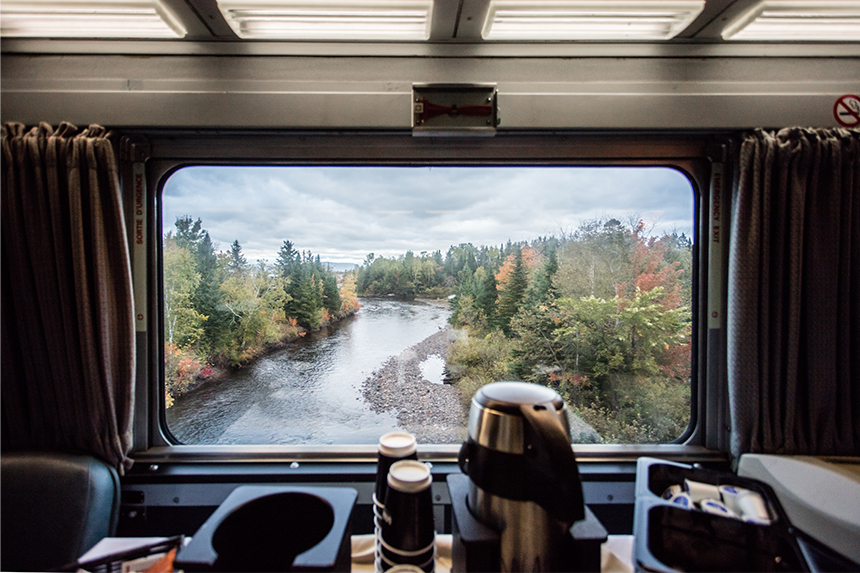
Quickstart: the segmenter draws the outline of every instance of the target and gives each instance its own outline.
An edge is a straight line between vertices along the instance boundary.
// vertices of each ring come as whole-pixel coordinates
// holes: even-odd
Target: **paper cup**
[[[382,520],[380,522],[382,542],[388,547],[404,553],[421,553],[434,543],[435,535],[431,488],[432,477],[426,464],[410,460],[397,461],[391,466],[387,480],[388,486]]]
[[[381,555],[378,561],[381,571],[393,571],[398,567],[410,567],[409,571],[422,571],[426,573],[432,573],[435,568],[435,555],[428,560],[418,565],[406,563],[397,563],[385,557],[385,555]]]
[[[431,545],[423,551],[413,552],[403,552],[389,546],[382,541],[380,548],[380,555],[391,563],[398,564],[408,564],[420,566],[435,558],[435,543]]]
[[[414,435],[404,431],[393,431],[380,436],[378,447],[377,470],[375,489],[373,496],[374,507],[381,510],[384,505],[388,486],[387,481],[389,469],[395,462],[405,459],[417,460],[417,443]]]

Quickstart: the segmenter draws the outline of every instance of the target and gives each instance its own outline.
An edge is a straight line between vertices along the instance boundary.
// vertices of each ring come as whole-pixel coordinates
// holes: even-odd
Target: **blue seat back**
[[[1,523],[0,568],[5,571],[48,571],[68,566],[102,538],[115,534],[119,514],[120,496],[119,478],[115,469],[91,456],[56,452],[7,452],[0,455]]]

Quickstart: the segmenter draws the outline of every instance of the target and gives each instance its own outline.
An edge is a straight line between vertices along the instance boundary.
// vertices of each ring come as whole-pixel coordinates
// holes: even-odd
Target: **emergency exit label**
[[[834,116],[837,122],[842,126],[851,128],[860,125],[860,97],[853,95],[844,95],[838,99],[834,105]]]

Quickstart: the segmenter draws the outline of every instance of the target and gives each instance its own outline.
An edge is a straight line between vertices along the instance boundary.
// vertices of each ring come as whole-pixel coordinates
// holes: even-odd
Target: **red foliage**
[[[653,238],[647,239],[641,236],[645,224],[640,220],[630,233],[636,242],[632,259],[633,264],[637,274],[632,285],[622,284],[616,285],[616,294],[621,297],[630,292],[629,286],[644,292],[648,292],[658,287],[663,287],[664,293],[660,302],[666,310],[682,306],[682,287],[680,276],[683,272],[678,262],[669,263],[664,259],[668,249],[669,237]]]

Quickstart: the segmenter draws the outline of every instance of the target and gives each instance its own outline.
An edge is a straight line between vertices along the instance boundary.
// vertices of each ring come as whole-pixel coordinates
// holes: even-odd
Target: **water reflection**
[[[442,384],[444,375],[445,361],[440,355],[431,355],[421,362],[420,367],[422,377],[426,380],[438,384]]]
[[[314,333],[244,368],[233,371],[224,379],[208,383],[177,400],[167,412],[168,427],[178,440],[188,444],[375,444],[381,434],[398,426],[392,413],[377,414],[370,409],[361,395],[361,385],[370,373],[381,367],[386,360],[433,334],[446,325],[450,313],[445,305],[382,299],[362,299],[363,308],[353,317],[348,318],[326,332]],[[428,381],[441,382],[444,363],[441,358],[432,356],[422,363],[422,373],[426,363]]]

